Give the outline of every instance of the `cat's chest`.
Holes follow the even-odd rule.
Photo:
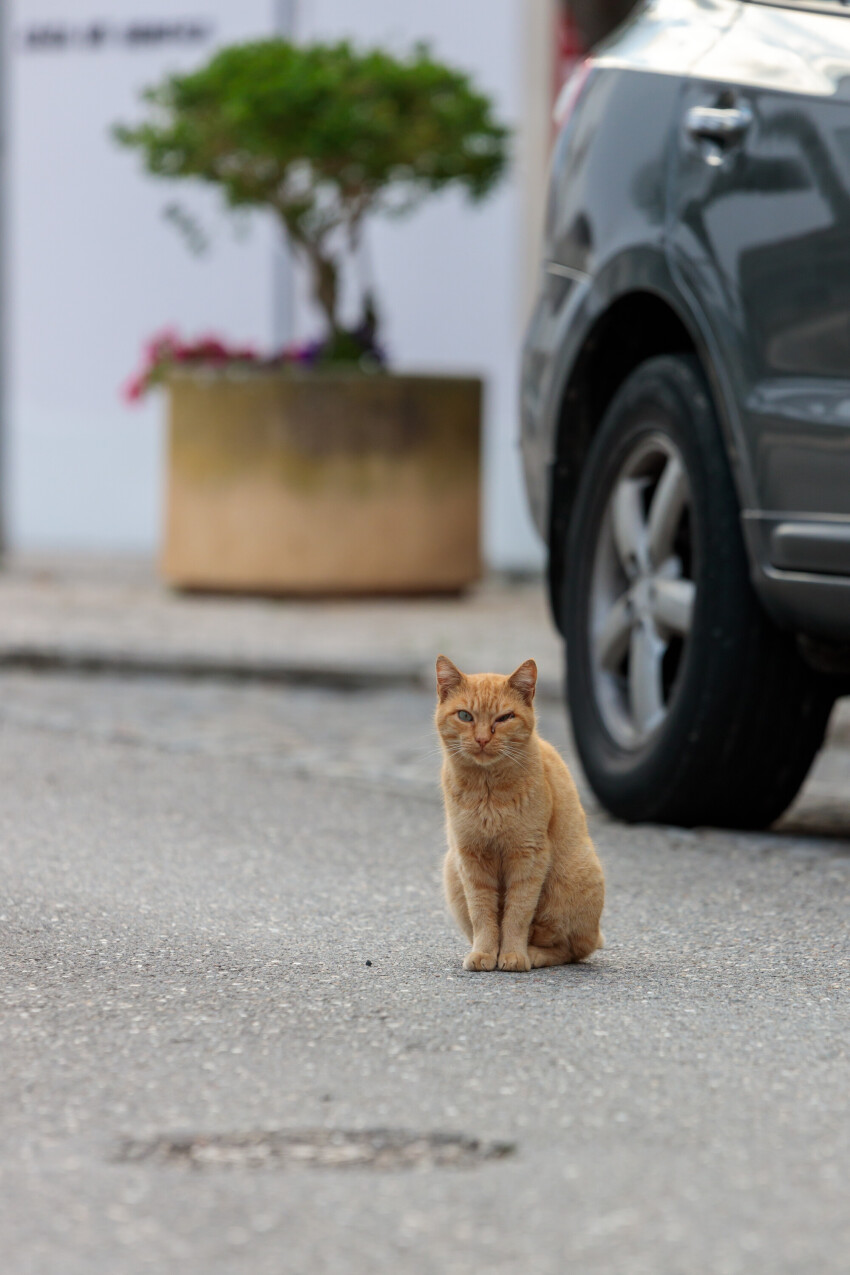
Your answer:
[[[449,804],[449,816],[453,830],[460,844],[472,848],[497,852],[503,849],[508,849],[517,842],[536,839],[540,831],[533,804],[522,800],[501,801],[486,795],[474,797],[467,794]]]

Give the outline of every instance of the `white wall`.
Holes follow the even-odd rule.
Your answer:
[[[524,319],[526,254],[524,218],[526,210],[520,172],[517,165],[495,195],[483,205],[471,206],[458,194],[448,193],[426,204],[412,217],[399,222],[375,222],[370,229],[370,245],[390,355],[400,369],[481,373],[486,381],[484,516],[485,547],[490,563],[500,568],[523,569],[542,562],[542,549],[527,512],[518,451],[518,362]],[[402,4],[393,0],[297,0],[296,31],[301,40],[349,37],[360,46],[378,45],[407,53],[416,41],[426,39],[437,56],[471,73],[477,84],[493,96],[498,117],[517,130],[522,117],[527,87],[524,83],[527,4],[543,0],[431,0]],[[313,320],[300,291],[296,319],[303,334]]]
[[[110,123],[139,118],[138,91],[172,69],[184,69],[208,56],[215,44],[272,30],[274,0],[24,0],[14,0],[9,13],[8,54],[10,63],[7,234],[7,422],[5,495],[10,542],[17,546],[152,550],[158,541],[163,403],[151,400],[135,409],[122,402],[120,388],[139,361],[142,342],[162,326],[175,325],[189,335],[212,330],[269,344],[274,311],[270,228],[258,224],[247,243],[237,242],[212,192],[193,194],[143,176],[137,156],[118,148],[107,135]],[[130,22],[203,18],[213,30],[209,41],[138,48],[119,37]],[[96,49],[78,42],[61,49],[29,49],[23,42],[26,32],[50,24],[76,34],[106,14],[115,36]],[[194,259],[161,211],[172,197],[193,208],[214,234],[210,255]]]

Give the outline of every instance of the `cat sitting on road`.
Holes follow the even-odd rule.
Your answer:
[[[442,779],[449,847],[444,866],[444,884],[449,909],[473,946],[464,961],[465,969],[522,971],[583,960],[604,944],[599,924],[604,901],[604,875],[588,833],[585,815],[570,773],[557,751],[538,736],[533,704],[538,667],[529,659],[508,677],[489,674],[465,675],[442,654],[436,662],[438,699],[436,724],[444,752]]]

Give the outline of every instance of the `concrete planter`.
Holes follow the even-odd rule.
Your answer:
[[[480,382],[472,379],[360,374],[351,370],[313,372],[175,374],[169,381],[168,493],[162,571],[168,582],[178,587],[268,593],[408,592],[459,590],[479,577]]]

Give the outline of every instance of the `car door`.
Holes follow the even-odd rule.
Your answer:
[[[703,317],[707,339],[737,418],[738,471],[748,529],[763,565],[789,570],[850,574],[850,11],[837,0],[775,4],[746,0],[734,22],[684,82],[679,143],[673,162],[668,248],[672,268]]]

